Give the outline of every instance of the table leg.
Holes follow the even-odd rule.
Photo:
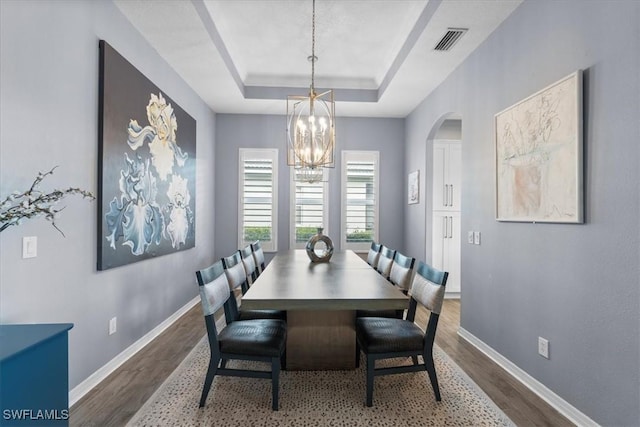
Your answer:
[[[351,310],[341,311],[319,311],[315,310],[303,311],[292,310],[287,312],[287,370],[332,370],[355,369],[355,311]]]

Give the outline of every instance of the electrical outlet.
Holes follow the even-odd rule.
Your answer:
[[[473,236],[474,244],[476,245],[480,245],[480,239],[481,233],[479,231],[475,231]]]
[[[114,318],[110,319],[109,326],[109,335],[113,335],[117,330],[117,317],[112,317]]]
[[[549,342],[546,338],[538,337],[538,354],[548,359],[549,359]]]
[[[23,237],[22,252],[22,258],[24,259],[29,258],[33,258],[37,256],[37,236],[29,236]]]
[[[474,244],[474,232],[472,231],[468,231],[468,236],[467,238],[468,244]]]

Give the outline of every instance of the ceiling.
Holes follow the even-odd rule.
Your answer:
[[[405,117],[433,90],[518,6],[522,0],[316,0],[315,87],[335,89],[337,116]],[[311,81],[311,42],[312,0],[115,0],[116,4],[133,25],[184,80],[216,113],[285,114],[287,95],[307,95]],[[450,27],[469,29],[449,51],[441,52],[433,49]]]

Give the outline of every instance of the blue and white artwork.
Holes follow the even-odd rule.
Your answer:
[[[100,61],[99,168],[98,269],[102,270],[195,247],[195,187],[196,121],[104,41],[100,41]]]

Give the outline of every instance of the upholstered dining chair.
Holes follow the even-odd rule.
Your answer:
[[[391,283],[401,289],[406,295],[409,289],[415,261],[415,258],[406,256],[401,253],[396,251],[392,262],[388,279]],[[402,318],[405,310],[398,310],[388,309],[386,310],[357,310],[356,315],[358,317],[389,317]]]
[[[247,283],[249,287],[257,278],[259,274],[253,251],[253,249],[250,244],[239,250],[245,270],[245,273],[247,277]]]
[[[368,250],[367,262],[372,268],[376,269],[380,255],[380,250],[382,247],[382,245],[371,241],[371,245],[369,251]]]
[[[254,256],[255,261],[258,268],[258,276],[264,271],[265,267],[265,258],[263,249],[260,241],[258,240],[250,244],[253,250]]]
[[[200,408],[204,406],[215,375],[272,379],[272,410],[278,410],[279,376],[281,367],[285,366],[285,347],[287,331],[286,323],[282,320],[268,319],[236,321],[226,316],[227,311],[226,307],[233,299],[222,263],[218,261],[209,267],[196,272],[210,349],[210,359],[199,404]],[[233,359],[268,362],[271,366],[271,371],[260,371],[247,369],[227,368],[226,362]],[[218,332],[216,325],[214,315],[221,307],[225,307],[226,326]]]
[[[392,264],[396,251],[387,247],[383,245],[380,250],[380,255],[375,269],[384,277],[388,279],[391,270]]]
[[[448,274],[419,261],[410,292],[410,303],[406,319],[374,317],[362,317],[356,319],[356,365],[359,366],[360,352],[366,354],[366,405],[370,407],[373,403],[374,378],[378,376],[427,370],[437,402],[441,399],[433,357],[433,347],[439,316],[442,307]],[[377,360],[411,356],[414,364],[379,368],[374,368]],[[425,332],[414,323],[416,311],[418,304],[427,308],[431,312]],[[424,359],[422,364],[418,364],[418,354]]]
[[[228,319],[233,320],[268,319],[277,319],[286,320],[286,312],[279,310],[243,310],[236,297],[236,292],[240,289],[243,296],[248,289],[247,278],[244,265],[239,250],[232,255],[221,259],[222,265],[227,278],[231,293],[235,297],[230,299],[229,303],[225,305],[225,314]]]

